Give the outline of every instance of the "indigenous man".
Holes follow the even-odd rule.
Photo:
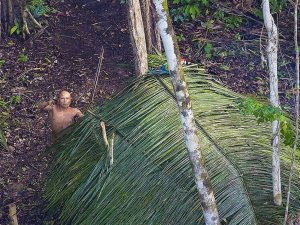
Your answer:
[[[58,101],[58,105],[54,104],[53,100],[52,100],[38,104],[38,108],[48,111],[49,114],[51,127],[54,140],[59,136],[59,133],[70,125],[76,120],[74,119],[80,117],[78,118],[83,117],[82,113],[79,109],[70,107],[71,101],[71,95],[67,90],[66,92],[65,90],[60,92]]]

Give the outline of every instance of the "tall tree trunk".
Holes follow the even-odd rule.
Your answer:
[[[158,22],[157,20],[158,27],[162,40],[166,55],[174,89],[179,109],[181,122],[183,127],[185,141],[190,161],[192,165],[193,173],[195,181],[200,197],[200,199],[206,224],[213,225],[219,225],[220,223],[216,204],[211,184],[200,150],[199,139],[197,135],[197,131],[195,121],[191,107],[191,103],[180,60],[180,54],[179,49],[171,22],[170,18],[168,15],[167,0],[153,0],[156,8]]]
[[[152,51],[155,52],[162,52],[161,40],[157,25],[155,19],[156,21],[155,14],[155,9],[152,1],[150,5],[151,18],[153,31],[152,32],[153,36],[152,41],[153,48]]]
[[[282,224],[286,225],[287,223],[289,212],[289,208],[291,191],[292,179],[295,161],[296,159],[296,151],[298,146],[299,132],[299,100],[300,96],[299,92],[300,84],[300,71],[299,66],[300,62],[299,55],[298,34],[298,5],[299,1],[295,0],[294,11],[294,35],[295,55],[295,59],[296,83],[295,87],[296,93],[296,101],[295,108],[296,116],[295,114],[296,122],[295,120],[296,124],[295,130],[296,128],[296,134],[294,142],[293,150],[292,159],[290,167],[290,171],[288,183],[287,197],[285,215],[284,223]],[[298,212],[297,216],[300,221],[300,215]],[[292,223],[295,224],[297,223]]]
[[[140,5],[139,0],[129,0],[128,3],[128,11],[129,25],[131,37],[131,40],[133,48],[135,61],[135,67],[136,75],[139,76],[143,75],[148,71],[148,67],[147,52],[145,36],[143,22],[142,18]]]
[[[145,35],[147,46],[147,50],[148,54],[154,53],[158,51],[159,52],[161,52],[161,44],[159,32],[158,32],[154,17],[155,13],[155,9],[153,9],[153,3],[149,0],[140,0],[141,10],[143,18],[143,23],[145,30]]]
[[[15,24],[13,23],[17,23],[19,26],[20,31],[22,31],[23,37],[30,34],[30,30],[37,28],[39,29],[43,27],[36,21],[36,20],[29,11],[26,6],[26,0],[0,0],[0,38],[1,40],[1,35],[9,34],[11,29]]]
[[[278,40],[278,34],[277,27],[272,16],[270,12],[270,7],[269,0],[263,0],[263,11],[264,23],[266,27],[268,34],[267,58],[268,60],[268,71],[270,79],[270,100],[271,104],[275,107],[279,107],[278,87],[277,68],[277,62]],[[280,166],[280,148],[279,144],[280,140],[280,122],[276,120],[272,122],[272,151],[273,149],[272,158],[272,169],[273,191],[273,197],[275,205],[281,205],[282,203],[281,183]]]
[[[0,0],[0,41],[2,37],[2,1]]]
[[[145,32],[145,36],[147,47],[148,54],[149,52],[150,54],[152,50],[152,46],[151,29],[151,25],[150,8],[150,0],[140,0],[141,10],[143,19],[143,23]]]

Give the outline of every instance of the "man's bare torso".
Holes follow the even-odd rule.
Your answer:
[[[38,106],[39,108],[44,110],[48,112],[49,114],[50,123],[54,139],[58,137],[60,132],[69,126],[74,122],[76,117],[83,117],[82,113],[79,109],[70,107],[71,101],[71,96],[69,92],[67,91],[61,91],[59,95],[58,102],[58,104],[54,104],[54,103],[53,99],[47,102],[39,103]]]
[[[70,107],[66,109],[61,109],[59,106],[55,105],[54,105],[52,109],[49,113],[50,121],[53,134],[57,135],[60,132],[64,129],[71,125],[74,121],[76,116],[78,113],[78,109]]]

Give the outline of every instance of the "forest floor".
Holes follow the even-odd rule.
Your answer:
[[[6,60],[1,69],[0,78],[0,105],[4,105],[1,113],[9,113],[9,126],[5,133],[8,139],[9,150],[0,149],[0,225],[7,225],[7,204],[14,202],[17,206],[19,223],[23,225],[43,224],[45,206],[42,199],[42,182],[45,178],[44,173],[48,163],[48,158],[44,153],[49,140],[50,131],[46,113],[42,112],[36,108],[36,103],[55,98],[60,91],[64,89],[70,91],[73,97],[72,105],[78,107],[84,112],[87,107],[91,105],[91,97],[94,91],[95,76],[102,46],[104,50],[104,57],[95,98],[95,102],[100,102],[112,96],[124,86],[127,78],[132,76],[132,54],[126,16],[126,8],[122,5],[115,3],[107,3],[92,1],[81,4],[77,1],[51,1],[50,6],[58,10],[56,14],[48,18],[49,25],[40,36],[24,41],[13,38],[6,39],[1,44],[0,59]]]
[[[95,76],[102,46],[105,52],[98,85],[96,91],[95,102],[99,103],[111,97],[123,88],[130,77],[133,77],[133,59],[127,23],[126,7],[117,1],[71,0],[50,0],[49,5],[58,11],[47,18],[48,24],[43,31],[24,40],[14,37],[5,38],[0,44],[0,76],[0,123],[6,125],[5,134],[8,140],[9,149],[0,149],[0,225],[8,225],[7,214],[8,203],[16,203],[20,225],[45,224],[45,204],[42,197],[43,190],[42,186],[43,180],[47,178],[45,173],[49,160],[49,156],[45,155],[45,149],[50,142],[49,135],[50,131],[46,113],[42,112],[36,108],[36,103],[55,98],[60,91],[64,89],[73,93],[73,105],[79,108],[84,112],[91,104],[91,97],[94,91]],[[244,25],[238,28],[233,32],[224,28],[224,24],[220,23],[209,28],[198,21],[175,24],[182,54],[189,62],[196,63],[201,62],[205,68],[232,89],[240,93],[257,94],[266,96],[268,89],[268,80],[265,71],[262,67],[259,50],[261,22],[251,20]],[[290,88],[292,79],[288,72],[281,76],[279,88],[285,90]],[[281,100],[288,104],[291,99],[282,91]],[[283,45],[293,36],[281,35]],[[291,71],[293,63],[279,64]],[[213,46],[210,51],[205,50],[205,44],[209,42]],[[282,46],[282,56],[287,48]],[[290,34],[290,30],[282,31]]]

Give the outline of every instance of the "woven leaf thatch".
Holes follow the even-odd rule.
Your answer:
[[[60,224],[85,225],[125,225],[155,224],[159,225],[190,224],[204,224],[200,204],[193,179],[191,168],[185,147],[176,103],[168,77],[163,79],[151,77],[146,77],[135,81],[122,93],[109,102],[97,107],[91,112],[87,112],[83,119],[66,130],[65,134],[52,149],[56,154],[47,180],[45,196],[49,203],[49,211],[59,216]],[[194,111],[201,141],[201,147],[212,183],[221,219],[224,224],[248,225],[261,224],[280,224],[284,215],[284,207],[273,206],[272,199],[270,125],[258,125],[253,117],[241,115],[236,106],[236,100],[241,97],[218,84],[206,75],[201,74],[202,70],[192,67],[185,69]],[[114,146],[114,164],[110,168],[107,150],[103,143],[100,126],[100,121],[106,122],[108,137],[115,133]],[[300,211],[300,194],[297,190],[300,184],[299,178],[295,178],[292,189],[291,208],[293,212]],[[284,194],[286,190],[290,149],[282,149],[282,177]]]

